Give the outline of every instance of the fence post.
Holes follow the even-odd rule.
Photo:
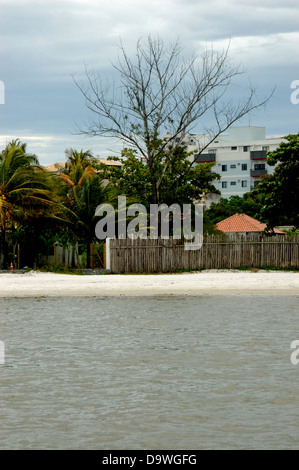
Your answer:
[[[107,237],[106,240],[106,242],[104,246],[104,261],[105,269],[109,270],[111,269],[111,265],[110,248],[110,238]]]
[[[18,262],[17,260],[18,269],[20,269],[21,262],[20,259],[20,244],[18,244],[17,247],[17,258]]]

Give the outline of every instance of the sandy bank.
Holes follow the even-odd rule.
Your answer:
[[[89,275],[79,276],[49,273],[29,272],[25,274],[16,274],[8,273],[0,274],[0,297],[25,296],[118,296],[122,295],[131,296],[170,295],[239,294],[276,294],[299,295],[299,272],[288,272],[274,271],[264,272],[207,270],[202,272],[192,273],[148,275]]]

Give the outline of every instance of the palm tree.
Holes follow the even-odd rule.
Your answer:
[[[65,172],[59,174],[59,177],[65,182],[68,187],[78,187],[82,186],[83,181],[86,177],[97,174],[96,173],[96,172],[90,165],[86,166],[82,165],[80,161],[76,164],[72,164],[69,168],[69,170],[65,170]]]
[[[91,165],[91,163],[95,160],[91,151],[90,150],[84,151],[82,150],[78,151],[72,148],[70,148],[65,150],[65,154],[67,158],[65,169],[66,174],[70,173],[73,167],[82,166],[83,170],[87,167]]]
[[[16,139],[9,143],[0,155],[0,226],[2,251],[7,257],[6,233],[9,228],[10,231],[34,220],[44,217],[58,217],[59,211],[61,206],[58,194],[55,190],[55,181],[52,175],[43,169],[39,164],[37,156],[26,152],[26,144]]]
[[[67,202],[67,206],[73,214],[73,223],[74,243],[76,244],[79,239],[85,240],[87,247],[87,267],[90,268],[90,245],[95,239],[95,225],[96,221],[95,212],[97,206],[109,199],[109,193],[103,181],[96,171],[89,165],[84,165],[80,159],[76,163],[72,163],[68,174],[64,173],[59,174],[58,178],[65,183],[65,199]]]

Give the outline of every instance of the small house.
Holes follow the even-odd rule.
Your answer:
[[[267,228],[266,224],[259,221],[243,213],[237,213],[232,216],[227,218],[216,224],[216,229],[227,234],[237,234],[260,233],[267,233]],[[274,234],[283,235],[286,233],[274,228]],[[271,231],[269,234],[273,234]]]

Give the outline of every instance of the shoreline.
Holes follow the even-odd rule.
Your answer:
[[[199,272],[183,273],[149,274],[129,274],[89,275],[77,276],[66,274],[47,273],[32,271],[23,274],[13,273],[0,273],[0,298],[15,297],[38,297],[49,296],[54,297],[77,296],[96,296],[100,297],[115,296],[190,296],[213,295],[299,295],[299,272],[289,271],[266,271],[210,270],[197,271]]]

